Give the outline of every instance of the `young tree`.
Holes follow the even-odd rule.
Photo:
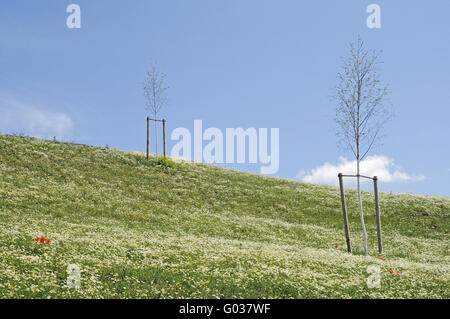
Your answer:
[[[167,102],[166,93],[167,88],[164,83],[166,75],[157,69],[156,65],[153,65],[149,71],[146,74],[143,84],[144,95],[147,108],[156,120],[158,114],[161,109]],[[157,123],[155,120],[155,142],[156,154],[158,154],[157,133]]]
[[[359,37],[356,44],[350,43],[350,54],[347,58],[343,59],[342,69],[337,76],[339,83],[335,90],[335,97],[337,102],[336,115],[335,119],[339,129],[338,134],[340,145],[343,149],[350,149],[356,158],[357,164],[357,187],[361,221],[364,238],[364,251],[367,256],[367,235],[364,220],[360,184],[360,163],[377,142],[380,137],[380,132],[384,125],[392,116],[392,111],[386,106],[388,92],[388,88],[380,82],[378,73],[379,57],[379,52],[369,51],[364,48],[364,43]]]

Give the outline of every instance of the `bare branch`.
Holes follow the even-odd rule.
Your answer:
[[[387,98],[389,92],[387,86],[382,85],[378,75],[378,71],[380,52],[370,51],[366,50],[362,40],[358,39],[357,43],[350,43],[350,55],[346,58],[341,58],[342,62],[342,66],[341,71],[337,74],[338,84],[336,88],[334,97],[337,103],[335,120],[338,126],[339,145],[345,145],[346,149],[350,149],[358,160],[363,159],[375,144],[380,136],[380,132],[386,123],[392,116],[391,109],[386,108]]]
[[[154,65],[147,73],[143,83],[143,87],[145,100],[147,107],[152,114],[156,116],[164,105],[166,105],[167,101],[166,94],[165,95],[167,88],[164,83],[166,75],[158,71],[157,67]]]
[[[146,74],[143,84],[144,95],[147,108],[151,113],[156,120],[158,115],[158,114],[162,107],[167,104],[166,92],[167,88],[164,83],[166,75],[158,71],[156,65],[153,65],[150,70]],[[158,155],[157,124],[155,120],[155,146],[156,152]]]

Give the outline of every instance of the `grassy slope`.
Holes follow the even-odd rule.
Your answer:
[[[450,297],[449,272],[449,233],[450,199],[400,194],[380,194],[385,254],[382,262],[376,252],[376,232],[372,194],[364,193],[364,201],[369,239],[370,257],[361,255],[361,234],[355,192],[348,191],[351,237],[356,253],[352,255],[346,253],[340,202],[338,189],[232,171],[208,165],[181,163],[174,168],[161,167],[153,160],[146,162],[143,155],[98,148],[72,145],[0,135],[0,274],[0,297],[30,297],[35,298],[60,297],[137,297],[160,298],[183,297],[277,297],[284,298],[363,297]],[[78,264],[82,271],[82,288],[77,290],[65,287],[67,264]],[[370,263],[381,266],[381,289],[367,289],[367,267]],[[33,238],[42,236],[51,238],[51,245],[37,244]],[[399,276],[389,274],[390,269],[401,272]]]

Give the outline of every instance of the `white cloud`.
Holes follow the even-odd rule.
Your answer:
[[[411,175],[404,172],[399,167],[394,164],[394,160],[382,155],[372,155],[360,162],[361,173],[362,175],[371,176],[377,176],[381,182],[390,183],[394,182],[417,181],[425,180],[425,176],[421,175]],[[314,169],[310,172],[301,171],[297,176],[302,182],[325,184],[334,185],[338,185],[338,173],[349,174],[356,174],[356,160],[349,160],[341,156],[338,164],[334,165],[335,164],[326,163]]]
[[[4,133],[22,133],[27,135],[45,138],[49,138],[55,136],[58,138],[66,138],[71,135],[73,127],[73,122],[69,115],[65,113],[45,111],[33,105],[25,103],[14,98],[3,96],[0,96],[0,131]]]

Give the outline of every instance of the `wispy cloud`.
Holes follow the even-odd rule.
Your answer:
[[[361,162],[361,174],[369,176],[377,176],[379,180],[386,183],[412,181],[420,181],[425,179],[425,175],[413,175],[403,172],[402,169],[394,164],[394,160],[382,155],[375,155],[368,157]],[[341,156],[338,164],[334,164],[326,163],[313,169],[309,172],[301,171],[297,176],[300,180],[304,182],[324,184],[335,185],[339,184],[337,176],[340,172],[344,174],[356,174],[356,160],[349,160]]]
[[[59,112],[50,112],[36,106],[8,96],[0,95],[0,131],[4,133],[22,133],[27,135],[45,138],[49,138],[55,136],[59,138],[67,138],[71,135],[73,127],[73,122],[68,114]]]

